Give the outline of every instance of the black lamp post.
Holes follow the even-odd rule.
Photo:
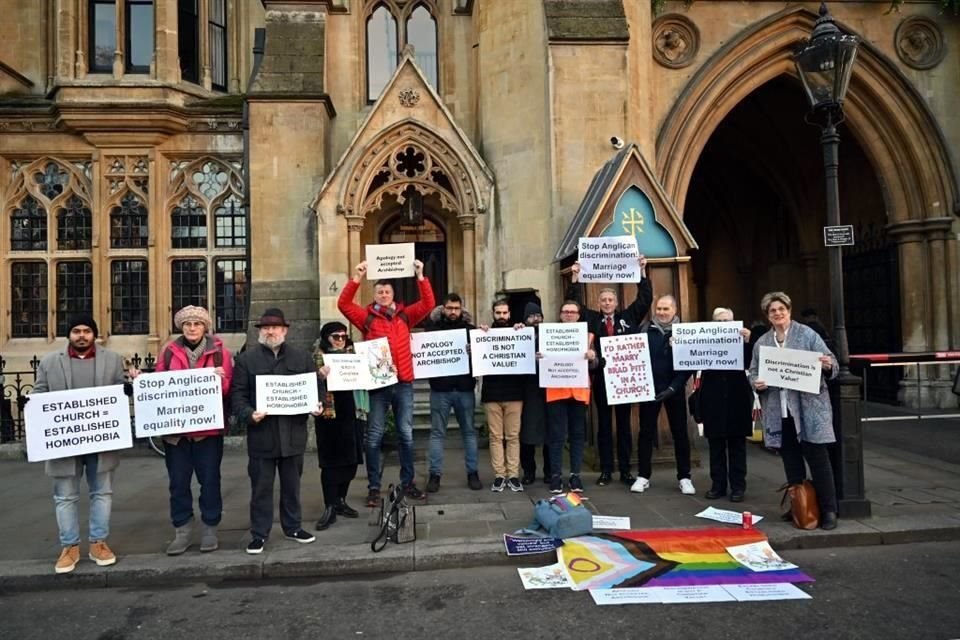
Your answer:
[[[843,34],[835,24],[824,2],[809,40],[804,43],[794,57],[796,67],[811,106],[810,121],[820,126],[826,184],[827,222],[831,226],[840,225],[838,169],[839,135],[836,128],[843,120],[843,102],[848,88],[859,43],[856,36]],[[832,246],[827,248],[829,256],[829,269],[835,348],[840,370],[837,381],[839,385],[839,427],[842,455],[842,493],[839,497],[841,514],[846,517],[865,517],[870,515],[871,507],[865,497],[864,480],[862,427],[860,412],[860,379],[849,371],[849,349],[845,324],[842,259],[842,246]]]

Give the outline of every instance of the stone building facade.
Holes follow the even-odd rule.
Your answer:
[[[551,320],[561,298],[576,234],[633,233],[653,258],[655,289],[677,293],[684,318],[704,319],[716,305],[732,306],[746,322],[759,316],[758,301],[764,290],[785,289],[800,309],[814,306],[829,325],[829,284],[821,231],[826,219],[818,131],[804,123],[806,104],[790,56],[816,20],[817,3],[683,1],[600,0],[5,0],[0,33],[0,307],[0,349],[9,367],[52,348],[72,311],[92,310],[106,344],[126,354],[154,352],[172,333],[172,314],[181,304],[204,304],[215,310],[217,329],[234,348],[244,341],[249,321],[268,305],[282,305],[294,322],[294,339],[309,344],[323,321],[337,316],[336,297],[368,243],[415,242],[439,295],[454,290],[483,318],[493,297],[505,294],[517,304],[537,296]],[[862,38],[841,132],[841,217],[856,228],[857,245],[844,253],[849,331],[854,353],[960,349],[958,113],[960,18],[941,14],[937,3],[839,2],[829,5],[841,28]],[[923,369],[920,390],[891,378],[874,379],[874,394],[929,406],[955,405],[945,366]]]

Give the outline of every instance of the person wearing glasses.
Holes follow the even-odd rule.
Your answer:
[[[347,504],[346,499],[351,481],[355,478],[358,466],[363,460],[363,422],[359,418],[358,412],[369,410],[369,396],[366,390],[328,391],[324,397],[322,413],[314,422],[319,466],[321,470],[321,484],[324,501],[324,510],[315,528],[322,532],[336,522],[337,517],[358,518],[358,512]],[[324,324],[313,352],[318,373],[325,381],[330,372],[330,367],[324,364],[324,354],[353,353],[353,345],[348,338],[347,327],[343,323],[334,321]]]

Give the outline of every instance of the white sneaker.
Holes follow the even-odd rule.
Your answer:
[[[647,478],[641,477],[637,477],[636,481],[633,484],[630,489],[631,492],[638,493],[642,493],[650,487],[650,482]]]
[[[679,481],[679,487],[683,495],[695,495],[696,491],[694,486],[692,482],[689,478],[684,478]]]

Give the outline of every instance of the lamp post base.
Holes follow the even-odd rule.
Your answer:
[[[839,508],[839,513],[842,518],[867,518],[872,516],[872,507],[870,501],[864,498],[842,498],[838,500]]]
[[[865,497],[863,450],[863,424],[861,420],[861,378],[842,368],[836,382],[839,386],[840,414],[840,423],[838,431],[842,445],[842,466],[843,472],[842,495],[838,496],[840,513],[843,518],[862,518],[871,516],[871,504]]]

